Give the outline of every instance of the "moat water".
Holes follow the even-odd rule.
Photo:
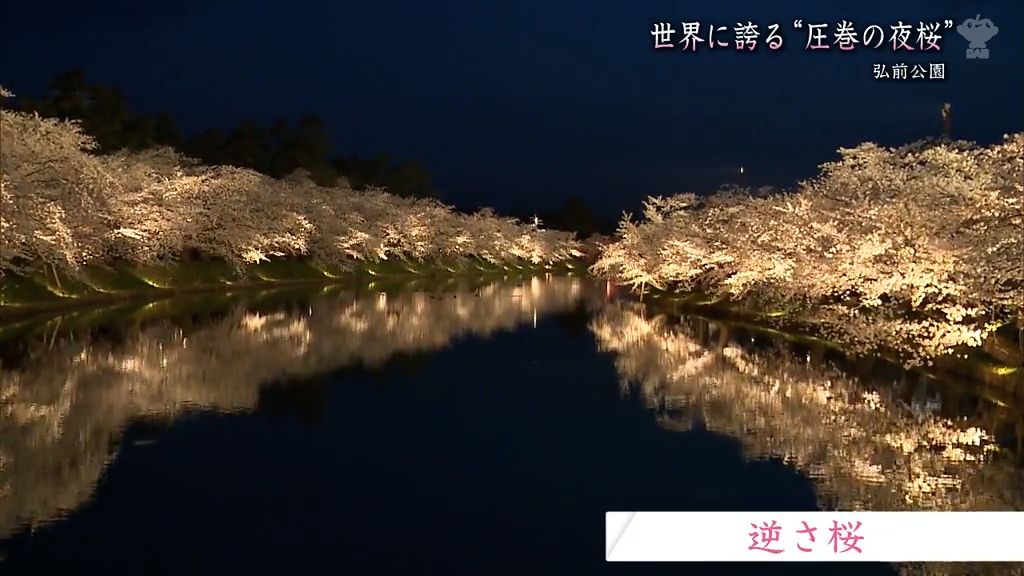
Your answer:
[[[326,573],[563,574],[898,574],[903,567],[874,564],[770,564],[698,565],[608,564],[603,557],[605,510],[1020,510],[1024,494],[1014,412],[968,389],[879,363],[852,362],[710,319],[659,314],[585,279],[558,276],[417,286],[305,289],[190,298],[82,311],[3,326],[0,344],[0,574],[40,573],[141,574]]]

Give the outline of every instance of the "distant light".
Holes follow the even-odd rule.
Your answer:
[[[743,166],[740,166],[739,170],[740,174],[744,174],[745,170]]]

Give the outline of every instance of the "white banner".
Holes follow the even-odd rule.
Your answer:
[[[606,512],[606,557],[608,561],[804,561],[939,562],[977,561],[1024,562],[1024,512]]]

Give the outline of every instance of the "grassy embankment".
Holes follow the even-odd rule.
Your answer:
[[[491,278],[584,270],[583,264],[572,261],[549,265],[525,262],[497,265],[477,259],[453,263],[419,262],[402,259],[362,263],[349,269],[331,269],[300,259],[281,259],[248,266],[240,271],[224,261],[210,260],[184,261],[169,265],[136,266],[125,263],[85,266],[73,277],[46,266],[35,267],[30,273],[17,274],[7,273],[0,277],[0,320],[42,312],[129,300],[151,300],[199,292],[234,292],[239,290],[309,284],[336,285],[382,289],[419,280],[442,280],[446,278],[469,277]]]

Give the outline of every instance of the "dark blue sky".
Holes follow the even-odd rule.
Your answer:
[[[91,79],[119,86],[136,112],[169,112],[186,132],[212,126],[228,128],[247,117],[262,121],[316,112],[330,126],[338,153],[367,155],[382,153],[423,162],[451,203],[492,205],[509,210],[558,208],[570,195],[580,195],[606,215],[636,209],[644,195],[711,190],[746,165],[751,183],[785,184],[810,175],[840,147],[866,140],[895,144],[939,133],[938,109],[943,101],[953,103],[955,136],[987,142],[1024,128],[1024,3],[1019,0],[815,1],[721,1],[716,3],[621,1],[528,1],[492,0],[453,2],[236,1],[28,2],[6,4],[0,23],[6,51],[0,82],[19,94],[36,95],[55,73],[80,66]],[[848,18],[858,26],[951,19],[958,23],[979,13],[1000,27],[987,61],[965,59],[966,41],[953,30],[945,31],[941,54],[898,56],[884,50],[805,52],[806,31],[792,29],[793,20],[831,23]],[[737,54],[731,48],[713,52],[654,51],[650,32],[653,22],[685,20],[732,27],[737,20],[780,24],[786,47],[778,53]],[[872,62],[946,62],[946,82],[880,82],[872,79]]]

